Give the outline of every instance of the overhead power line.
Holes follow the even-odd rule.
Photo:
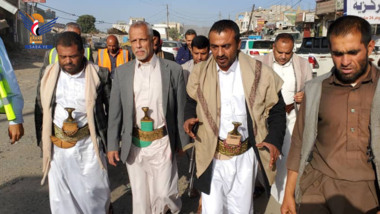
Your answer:
[[[76,19],[72,19],[59,16],[56,16],[60,19],[63,19],[71,21],[76,21]]]
[[[58,9],[42,4],[38,4],[38,6],[40,6],[51,9],[55,11],[56,11],[69,15],[74,16],[79,18],[80,16],[73,13],[71,13]],[[98,20],[94,23],[101,24],[114,24],[112,23],[100,20]],[[59,18],[61,18],[69,20],[76,21],[76,20],[71,19],[62,17]]]
[[[78,15],[71,13],[60,10],[49,6],[43,4],[39,4],[39,6],[45,7],[51,9],[52,9],[59,12],[64,13],[68,15],[79,17]]]

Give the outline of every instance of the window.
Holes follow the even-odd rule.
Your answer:
[[[309,39],[305,41],[304,47],[307,48],[312,48],[312,40]]]
[[[322,41],[322,48],[328,48],[328,42],[327,38],[323,38]]]
[[[273,46],[274,41],[256,41],[253,45],[253,49],[271,49]]]
[[[172,42],[163,42],[163,45],[161,46],[166,47],[177,47],[177,44]]]
[[[314,39],[313,42],[313,48],[320,48],[320,40],[318,39]]]
[[[240,49],[245,49],[247,41],[242,40],[241,42],[241,46]]]

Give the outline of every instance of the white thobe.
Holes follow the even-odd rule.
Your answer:
[[[282,149],[282,153],[276,163],[277,171],[275,181],[271,188],[271,194],[276,201],[282,203],[284,196],[285,187],[287,178],[287,173],[286,162],[290,147],[291,143],[291,137],[296,119],[296,111],[292,110],[289,114],[286,114],[287,121],[286,125],[287,125],[283,144]],[[276,62],[273,63],[273,68],[276,73],[281,77],[284,82],[281,90],[286,106],[294,102],[294,96],[296,92],[296,79],[291,58],[289,62],[284,65],[281,65]]]
[[[133,213],[138,214],[142,213],[147,214],[153,214],[166,213],[167,209],[170,209],[172,213],[179,213],[182,205],[178,191],[178,178],[177,167],[175,157],[173,160],[168,134],[162,138],[154,141],[148,147],[140,148],[132,144],[126,163],[132,190]],[[153,125],[155,130],[166,125],[165,116],[163,112],[161,71],[159,61],[155,54],[152,58],[149,62],[143,63],[136,59],[136,62],[133,90],[134,90],[135,108],[135,126],[140,127],[140,120],[145,116],[141,107],[149,107],[148,115],[154,120]]]
[[[292,60],[292,58],[290,61],[283,65],[278,64],[277,62],[273,62],[273,66],[272,67],[275,72],[279,75],[284,82],[282,86],[281,91],[284,101],[286,105],[293,103],[294,103],[294,96],[296,92],[296,79],[293,67]]]
[[[253,194],[254,190],[253,185],[256,179],[257,167],[257,160],[252,147],[247,151],[240,155],[234,156],[230,159],[226,160],[220,160],[214,158],[210,192],[209,195],[202,193],[202,214],[239,213],[253,213]],[[219,138],[226,139],[228,134],[234,127],[232,123],[235,121],[243,124],[237,129],[242,136],[242,140],[245,140],[248,136],[247,116],[244,89],[242,83],[242,78],[238,61],[236,60],[226,72],[221,70],[217,65],[221,100],[221,112],[220,121]]]
[[[103,214],[108,212],[110,200],[110,193],[107,169],[102,169],[97,158],[91,138],[89,136],[78,141],[74,147],[63,149],[54,145],[51,166],[49,172],[49,192],[51,211],[53,213]],[[53,123],[62,128],[63,121],[69,116],[64,107],[70,107],[74,108],[73,117],[78,122],[78,126],[81,127],[87,123],[85,103],[85,72],[83,71],[74,75],[61,71],[57,84],[56,93],[56,105]],[[105,167],[106,165],[104,153],[100,152],[100,157]]]

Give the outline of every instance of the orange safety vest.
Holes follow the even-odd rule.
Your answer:
[[[98,50],[98,64],[101,68],[102,67],[108,68],[109,71],[111,71],[111,62],[109,54],[107,49],[100,49],[102,50]],[[116,67],[128,62],[128,50],[119,49],[119,54],[117,55],[116,62]]]

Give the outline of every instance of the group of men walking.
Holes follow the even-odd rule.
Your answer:
[[[207,38],[190,32],[192,40],[188,45],[192,60],[180,65],[166,58],[160,48],[160,39],[148,23],[139,21],[130,26],[131,51],[121,49],[114,35],[107,38],[107,50],[99,51],[96,65],[86,54],[86,50],[79,33],[68,29],[57,37],[55,48],[46,54],[45,65],[41,71],[37,92],[35,115],[37,140],[43,151],[43,183],[48,177],[51,212],[56,213],[111,213],[110,190],[106,161],[114,167],[121,160],[126,166],[132,190],[133,213],[179,213],[182,205],[178,189],[178,174],[176,154],[194,145],[196,173],[195,186],[201,193],[202,213],[253,213],[255,183],[259,183],[282,205],[280,213],[376,213],[378,206],[378,177],[380,149],[378,145],[380,121],[380,89],[378,85],[379,71],[368,59],[375,45],[371,37],[371,26],[363,19],[352,15],[336,19],[328,31],[328,40],[334,66],[328,74],[312,79],[312,71],[307,61],[293,53],[294,39],[290,34],[279,34],[275,40],[272,53],[254,59],[240,52],[240,30],[232,20],[221,20],[214,23]]]

